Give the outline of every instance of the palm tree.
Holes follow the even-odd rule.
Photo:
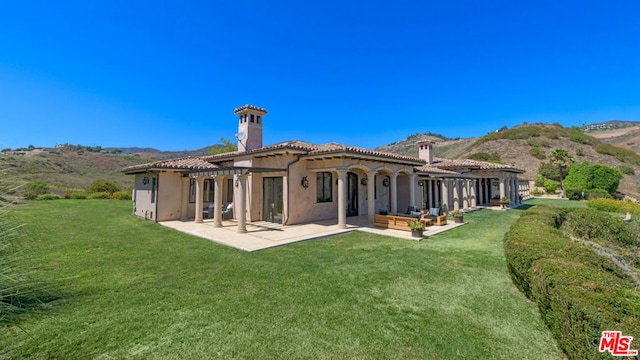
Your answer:
[[[561,197],[565,198],[565,192],[563,182],[564,174],[564,170],[568,168],[575,160],[571,157],[566,149],[556,148],[551,153],[549,156],[550,163],[558,167],[560,176]]]

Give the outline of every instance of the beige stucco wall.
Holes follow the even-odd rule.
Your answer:
[[[175,220],[180,219],[181,215],[182,187],[182,174],[173,172],[162,172],[158,174],[158,190],[159,188],[157,199],[157,221]]]
[[[156,220],[156,204],[151,202],[152,187],[153,183],[152,179],[156,178],[156,174],[150,173],[135,174],[133,195],[134,197],[134,215],[148,219]]]

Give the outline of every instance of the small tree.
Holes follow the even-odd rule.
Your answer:
[[[111,194],[120,190],[119,186],[116,184],[107,180],[101,179],[97,179],[88,187],[87,192],[90,193],[105,192]]]
[[[209,155],[213,155],[231,152],[236,152],[238,149],[236,145],[230,140],[226,138],[222,138],[219,140],[219,144],[215,144],[209,151]]]
[[[560,183],[561,197],[565,197],[564,188],[563,184],[564,172],[567,168],[575,160],[571,157],[566,149],[556,148],[551,153],[549,156],[550,163],[557,166],[560,174]]]

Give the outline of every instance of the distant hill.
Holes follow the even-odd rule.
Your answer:
[[[627,166],[634,169],[635,175],[624,175],[619,188],[620,191],[633,197],[640,198],[640,156],[637,152],[640,148],[640,126],[635,126],[586,132],[579,127],[565,128],[558,124],[548,124],[538,123],[517,126],[512,128],[490,133],[481,137],[446,141],[430,138],[435,141],[434,152],[437,157],[452,159],[461,158],[471,158],[480,159],[497,156],[501,162],[526,170],[520,177],[534,181],[540,165],[554,148],[566,148],[576,161],[587,161],[616,167]],[[418,151],[416,141],[429,137],[415,134],[406,139],[389,145],[378,147],[377,150],[394,152],[417,157]]]
[[[416,142],[425,139],[435,141],[434,153],[438,157],[452,159],[462,158],[489,159],[516,166],[526,172],[520,177],[532,180],[536,177],[540,165],[553,148],[566,148],[577,161],[587,161],[616,167],[627,166],[632,168],[636,174],[623,176],[619,190],[631,196],[640,199],[640,124],[629,126],[631,122],[611,122],[620,126],[596,130],[587,130],[583,128],[565,128],[558,124],[547,124],[541,123],[520,125],[509,129],[505,128],[479,137],[451,139],[439,134],[427,133],[410,135],[406,139],[376,148],[378,150],[418,157]],[[68,191],[85,188],[94,180],[99,178],[114,181],[124,189],[133,187],[133,178],[119,172],[123,167],[162,159],[206,155],[211,148],[222,146],[217,144],[203,149],[165,152],[150,148],[105,148],[74,145],[61,145],[54,149],[27,148],[16,151],[5,149],[0,153],[0,191],[31,181],[43,181],[49,184],[53,192],[61,195]]]

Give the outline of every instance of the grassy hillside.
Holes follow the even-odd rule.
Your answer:
[[[621,132],[616,136],[607,138],[592,136],[578,128],[565,128],[558,124],[541,124],[527,124],[488,134],[479,138],[461,139],[454,141],[443,141],[437,142],[434,150],[436,156],[450,159],[461,158],[476,158],[481,154],[498,154],[501,162],[512,165],[525,171],[521,178],[532,180],[536,178],[540,164],[554,148],[566,148],[576,161],[585,161],[617,167],[626,166],[633,168],[635,174],[626,174],[621,181],[619,189],[623,193],[640,199],[640,157],[632,145],[640,147],[640,128],[636,134],[634,128]],[[418,151],[415,142],[420,139],[420,135],[414,135],[404,140],[378,149],[416,156]],[[628,146],[624,147],[617,146],[622,142],[626,142]],[[594,135],[607,132],[593,132]]]
[[[131,188],[133,184],[133,178],[119,172],[122,168],[131,165],[152,161],[152,158],[135,155],[118,154],[99,152],[77,151],[59,149],[41,150],[37,149],[32,151],[6,152],[0,153],[0,187],[7,189],[32,181],[40,181],[49,184],[50,192],[62,195],[70,190],[79,189],[84,189],[96,179],[105,179],[115,182],[122,188]]]

